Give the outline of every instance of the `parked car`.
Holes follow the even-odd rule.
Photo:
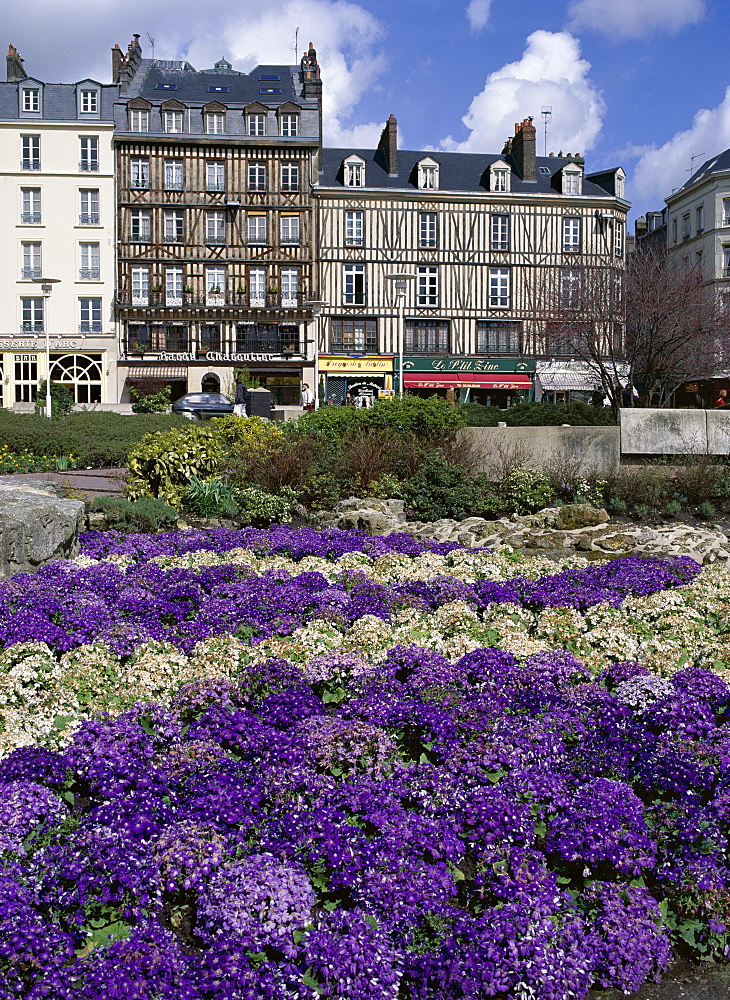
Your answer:
[[[179,414],[191,420],[198,420],[234,414],[234,403],[229,397],[221,393],[188,393],[172,403],[172,412]]]

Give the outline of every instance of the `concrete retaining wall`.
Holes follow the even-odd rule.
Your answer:
[[[730,455],[730,412],[719,410],[678,409],[672,410],[646,409],[629,409],[619,409],[621,453],[627,455]]]
[[[620,461],[620,431],[618,426],[583,426],[569,427],[548,426],[544,427],[468,427],[459,432],[465,446],[477,448],[481,456],[479,466],[484,472],[500,471],[501,456],[518,459],[518,464],[533,468],[540,468],[555,458],[567,458],[571,463],[577,463],[584,472],[592,470],[602,474],[614,473],[618,468]]]

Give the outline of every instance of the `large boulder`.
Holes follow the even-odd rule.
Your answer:
[[[8,577],[21,572],[33,572],[49,561],[60,558],[72,558],[78,553],[79,531],[83,529],[85,520],[85,504],[81,501],[61,497],[56,486],[41,480],[19,480],[15,477],[0,477],[0,576]]]
[[[553,526],[559,530],[573,530],[593,527],[609,521],[609,516],[605,510],[586,504],[567,504],[559,509]]]

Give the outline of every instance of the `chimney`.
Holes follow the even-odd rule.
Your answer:
[[[115,44],[111,51],[112,55],[112,83],[119,83],[121,69],[124,59],[124,57],[118,44]]]
[[[378,145],[378,149],[382,151],[389,176],[394,177],[398,175],[397,158],[397,121],[394,115],[391,113],[381,133]]]
[[[13,45],[9,44],[7,59],[7,82],[18,82],[27,78],[27,74],[24,69],[23,64],[23,60]]]
[[[512,145],[513,141],[510,136],[505,142],[501,155],[505,156],[506,155],[510,155],[512,152]]]
[[[532,122],[532,116],[515,125],[515,135],[512,141],[512,153],[523,181],[532,182],[537,181],[536,152],[536,130]]]
[[[120,84],[120,93],[126,93],[142,60],[142,51],[139,41],[140,34],[134,34],[125,56],[116,45],[112,51],[112,64],[113,82]]]
[[[300,65],[303,81],[303,97],[307,100],[313,100],[317,101],[318,119],[318,146],[315,159],[318,173],[323,171],[322,155],[323,114],[322,105],[322,83],[316,50],[312,42],[309,42],[308,50],[302,57]]]

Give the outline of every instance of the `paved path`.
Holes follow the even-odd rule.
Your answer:
[[[126,470],[122,468],[109,468],[107,469],[80,469],[64,471],[17,474],[13,477],[21,481],[26,480],[40,480],[51,481],[60,485],[65,489],[72,491],[81,498],[91,500],[98,496],[122,496],[123,478]]]
[[[730,966],[701,965],[697,966],[679,963],[667,971],[662,983],[645,985],[642,989],[629,995],[628,1000],[730,1000]],[[591,991],[590,1000],[627,1000],[627,995],[613,990],[606,991]]]

